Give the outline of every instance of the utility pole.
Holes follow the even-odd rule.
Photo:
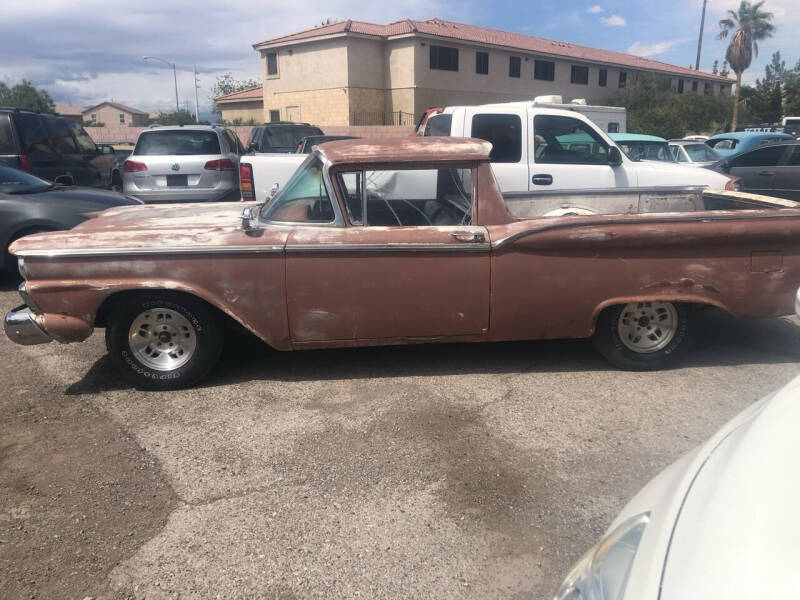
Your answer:
[[[156,60],[162,62],[167,65],[172,67],[173,73],[175,93],[176,108],[176,112],[180,112],[180,108],[178,96],[178,91],[176,69],[176,65],[162,58],[150,56],[142,56],[143,60]]]
[[[197,72],[196,65],[194,65],[193,68],[194,95],[195,97],[195,120],[199,125],[199,112],[198,93],[198,89]]]
[[[696,61],[695,66],[695,70],[699,70],[700,58],[701,54],[702,42],[704,27],[704,23],[706,10],[707,0],[703,0],[702,12],[700,28],[699,36],[698,41]]]

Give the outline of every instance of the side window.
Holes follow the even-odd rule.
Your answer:
[[[94,142],[81,126],[73,122],[69,122],[68,125],[71,130],[74,137],[80,150],[87,153],[96,152],[96,145]]]
[[[547,164],[577,164],[592,165],[607,164],[608,145],[587,123],[570,117],[547,115],[536,115],[534,119],[534,133],[536,138],[542,139],[544,148],[537,148],[536,162]]]
[[[23,113],[15,116],[17,130],[21,139],[22,153],[26,154],[43,153],[53,153],[55,152],[41,119],[38,115],[28,114]]]
[[[731,160],[730,167],[753,167],[776,166],[785,152],[786,146],[768,146],[749,152],[747,152]]]
[[[431,226],[466,225],[471,224],[472,203],[472,182],[470,169],[443,168],[438,169],[404,170],[370,170],[359,174],[345,173],[340,176],[340,185],[346,197],[347,210],[352,222],[370,226]],[[361,210],[356,200],[359,195],[363,186],[366,203],[366,215],[359,215]],[[362,183],[357,182],[360,176]]]
[[[674,159],[678,162],[687,162],[687,158],[681,150],[679,146],[670,146],[670,150]]]
[[[17,150],[13,139],[10,120],[8,115],[2,114],[4,115],[0,115],[0,155],[7,154],[17,154]]]
[[[72,136],[70,129],[66,120],[58,119],[43,119],[52,146],[57,152],[64,153],[77,153],[77,148],[76,143]]]
[[[337,175],[337,182],[343,196],[345,206],[349,222],[354,225],[359,225],[363,224],[363,197],[362,193],[363,185],[363,172],[346,172]]]
[[[284,188],[265,209],[267,219],[272,221],[287,222],[320,223],[331,223],[334,219],[334,211],[323,180],[323,165],[317,158],[307,163],[293,175]]]
[[[490,155],[490,161],[498,163],[516,163],[520,161],[522,145],[522,132],[521,119],[518,115],[508,114],[479,114],[472,117],[471,136],[488,141],[493,145]]]
[[[438,114],[428,118],[423,136],[450,136],[451,130],[452,118],[452,114]]]
[[[788,162],[788,166],[800,166],[800,145],[795,145],[792,152]]]

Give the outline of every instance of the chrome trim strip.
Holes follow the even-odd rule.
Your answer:
[[[545,196],[575,196],[602,195],[627,195],[692,193],[699,194],[706,190],[708,186],[652,186],[650,187],[593,188],[577,189],[573,188],[565,189],[554,189],[550,190],[546,189],[515,192],[502,192],[503,199],[515,200],[521,198]]]
[[[467,242],[462,244],[444,243],[407,243],[361,244],[309,244],[287,245],[286,249],[287,253],[314,252],[430,252],[451,251],[474,252],[481,251],[486,252],[491,249],[490,243],[471,243]]]
[[[35,250],[25,250],[16,252],[16,256],[43,258],[67,257],[106,256],[129,256],[175,254],[181,255],[190,254],[249,254],[282,253],[284,249],[284,245],[241,245],[237,246],[198,246],[188,247],[182,246],[174,247],[134,248],[123,247],[119,248],[82,248]]]
[[[722,214],[714,215],[707,212],[693,216],[689,214],[681,216],[655,217],[660,213],[651,213],[655,216],[624,219],[620,218],[611,218],[604,220],[596,220],[593,215],[591,221],[586,221],[587,217],[578,217],[568,222],[563,222],[550,223],[524,230],[502,239],[492,242],[491,246],[494,251],[523,237],[547,231],[564,229],[624,225],[672,223],[693,223],[699,222],[708,223],[716,221],[726,221],[748,219],[772,219],[779,218],[800,217],[800,211],[789,209],[776,209],[775,213],[764,213],[754,214],[749,211],[740,211],[740,214]],[[793,211],[792,215],[787,215],[786,211]]]

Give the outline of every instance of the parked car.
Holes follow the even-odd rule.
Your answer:
[[[600,352],[618,368],[641,370],[663,367],[681,355],[695,327],[698,306],[718,306],[739,317],[764,317],[791,314],[800,282],[800,207],[730,192],[695,191],[694,198],[664,193],[653,199],[621,202],[611,197],[606,215],[523,218],[528,207],[503,202],[489,163],[491,144],[475,139],[403,138],[376,141],[346,140],[319,145],[285,187],[267,205],[208,205],[149,207],[109,211],[69,231],[19,239],[10,250],[24,261],[26,282],[22,291],[26,306],[6,315],[6,333],[17,343],[76,342],[87,338],[95,327],[104,327],[111,360],[125,377],[143,389],[170,389],[191,385],[209,372],[219,358],[225,324],[233,320],[277,350],[432,342],[462,342],[593,337]]]
[[[705,143],[711,147],[724,158],[758,146],[781,140],[794,140],[793,136],[788,134],[773,132],[729,132],[715,135],[710,137]]]
[[[762,146],[720,160],[707,168],[718,172],[736,176],[742,191],[791,200],[800,201],[800,141],[785,142],[781,141]]]
[[[688,135],[681,139],[683,140],[690,141],[699,141],[704,142],[708,140],[710,136],[704,135]]]
[[[624,133],[612,133],[608,135],[622,150],[627,156],[633,160],[644,160],[664,162],[676,162],[673,158],[666,139],[656,136],[642,134]]]
[[[287,123],[271,123],[255,126],[251,130],[248,138],[247,147],[248,152],[263,153],[294,153],[301,139],[310,136],[325,135],[322,130],[307,123]]]
[[[331,141],[335,141],[347,139],[359,139],[355,136],[335,135],[315,135],[311,136],[307,136],[301,139],[298,143],[295,153],[302,154],[307,154],[311,152],[313,147],[320,144]]]
[[[123,165],[123,192],[146,202],[210,202],[239,200],[238,170],[239,160],[243,150],[241,143],[234,132],[224,127],[197,125],[193,126],[152,126],[139,135],[135,148]]]
[[[3,260],[0,264],[0,269],[7,273],[16,271],[16,259],[10,255],[7,249],[12,242],[26,235],[42,232],[68,229],[108,208],[140,204],[137,200],[125,197],[116,192],[84,187],[66,186],[50,182],[18,169],[0,165],[0,246],[3,250]]]
[[[793,598],[800,587],[800,561],[797,544],[800,537],[800,479],[795,475],[800,459],[800,437],[796,434],[800,416],[800,376],[778,391],[755,403],[726,424],[706,442],[685,455],[650,481],[625,507],[610,526],[605,536],[579,560],[554,596],[554,600],[682,600],[716,598],[731,600],[750,600],[756,598]]]
[[[119,187],[121,180],[114,157],[100,150],[81,126],[67,118],[17,109],[0,108],[0,163],[27,171],[37,176],[58,183],[103,188]]]
[[[712,148],[701,141],[682,139],[669,140],[669,149],[675,161],[689,165],[699,167],[706,167],[711,165],[721,159],[721,155]]]
[[[683,165],[630,160],[599,126],[579,111],[544,107],[535,102],[472,106],[449,107],[428,117],[426,128],[454,137],[472,137],[486,140],[493,144],[491,156],[493,169],[502,193],[559,193],[566,190],[591,189],[647,188],[670,186],[706,186],[713,189],[733,188],[734,181],[718,174],[710,177],[708,171]]]
[[[800,135],[800,116],[787,116],[782,119],[782,127],[784,128],[784,132],[792,135],[796,137]]]

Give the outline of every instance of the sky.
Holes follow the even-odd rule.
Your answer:
[[[200,116],[210,113],[211,90],[218,76],[228,72],[238,79],[260,79],[259,59],[252,43],[315,26],[325,19],[351,19],[382,23],[406,18],[419,19],[440,18],[606,49],[628,52],[682,66],[694,66],[702,0],[589,0],[491,0],[405,0],[401,2],[367,2],[351,0],[249,0],[242,2],[207,0],[123,0],[111,4],[104,0],[4,0],[0,28],[0,80],[12,85],[24,78],[48,90],[56,102],[87,107],[109,99],[144,110],[174,109],[175,97],[171,67],[142,59],[143,55],[157,56],[177,65],[179,99],[193,111],[192,66],[198,66]],[[774,12],[777,35],[759,45],[759,55],[743,79],[752,84],[777,50],[790,66],[800,59],[800,11],[796,10],[799,0],[767,0],[763,9]],[[709,0],[700,69],[709,71],[715,60],[723,61],[727,41],[717,39],[718,22],[739,0]]]

